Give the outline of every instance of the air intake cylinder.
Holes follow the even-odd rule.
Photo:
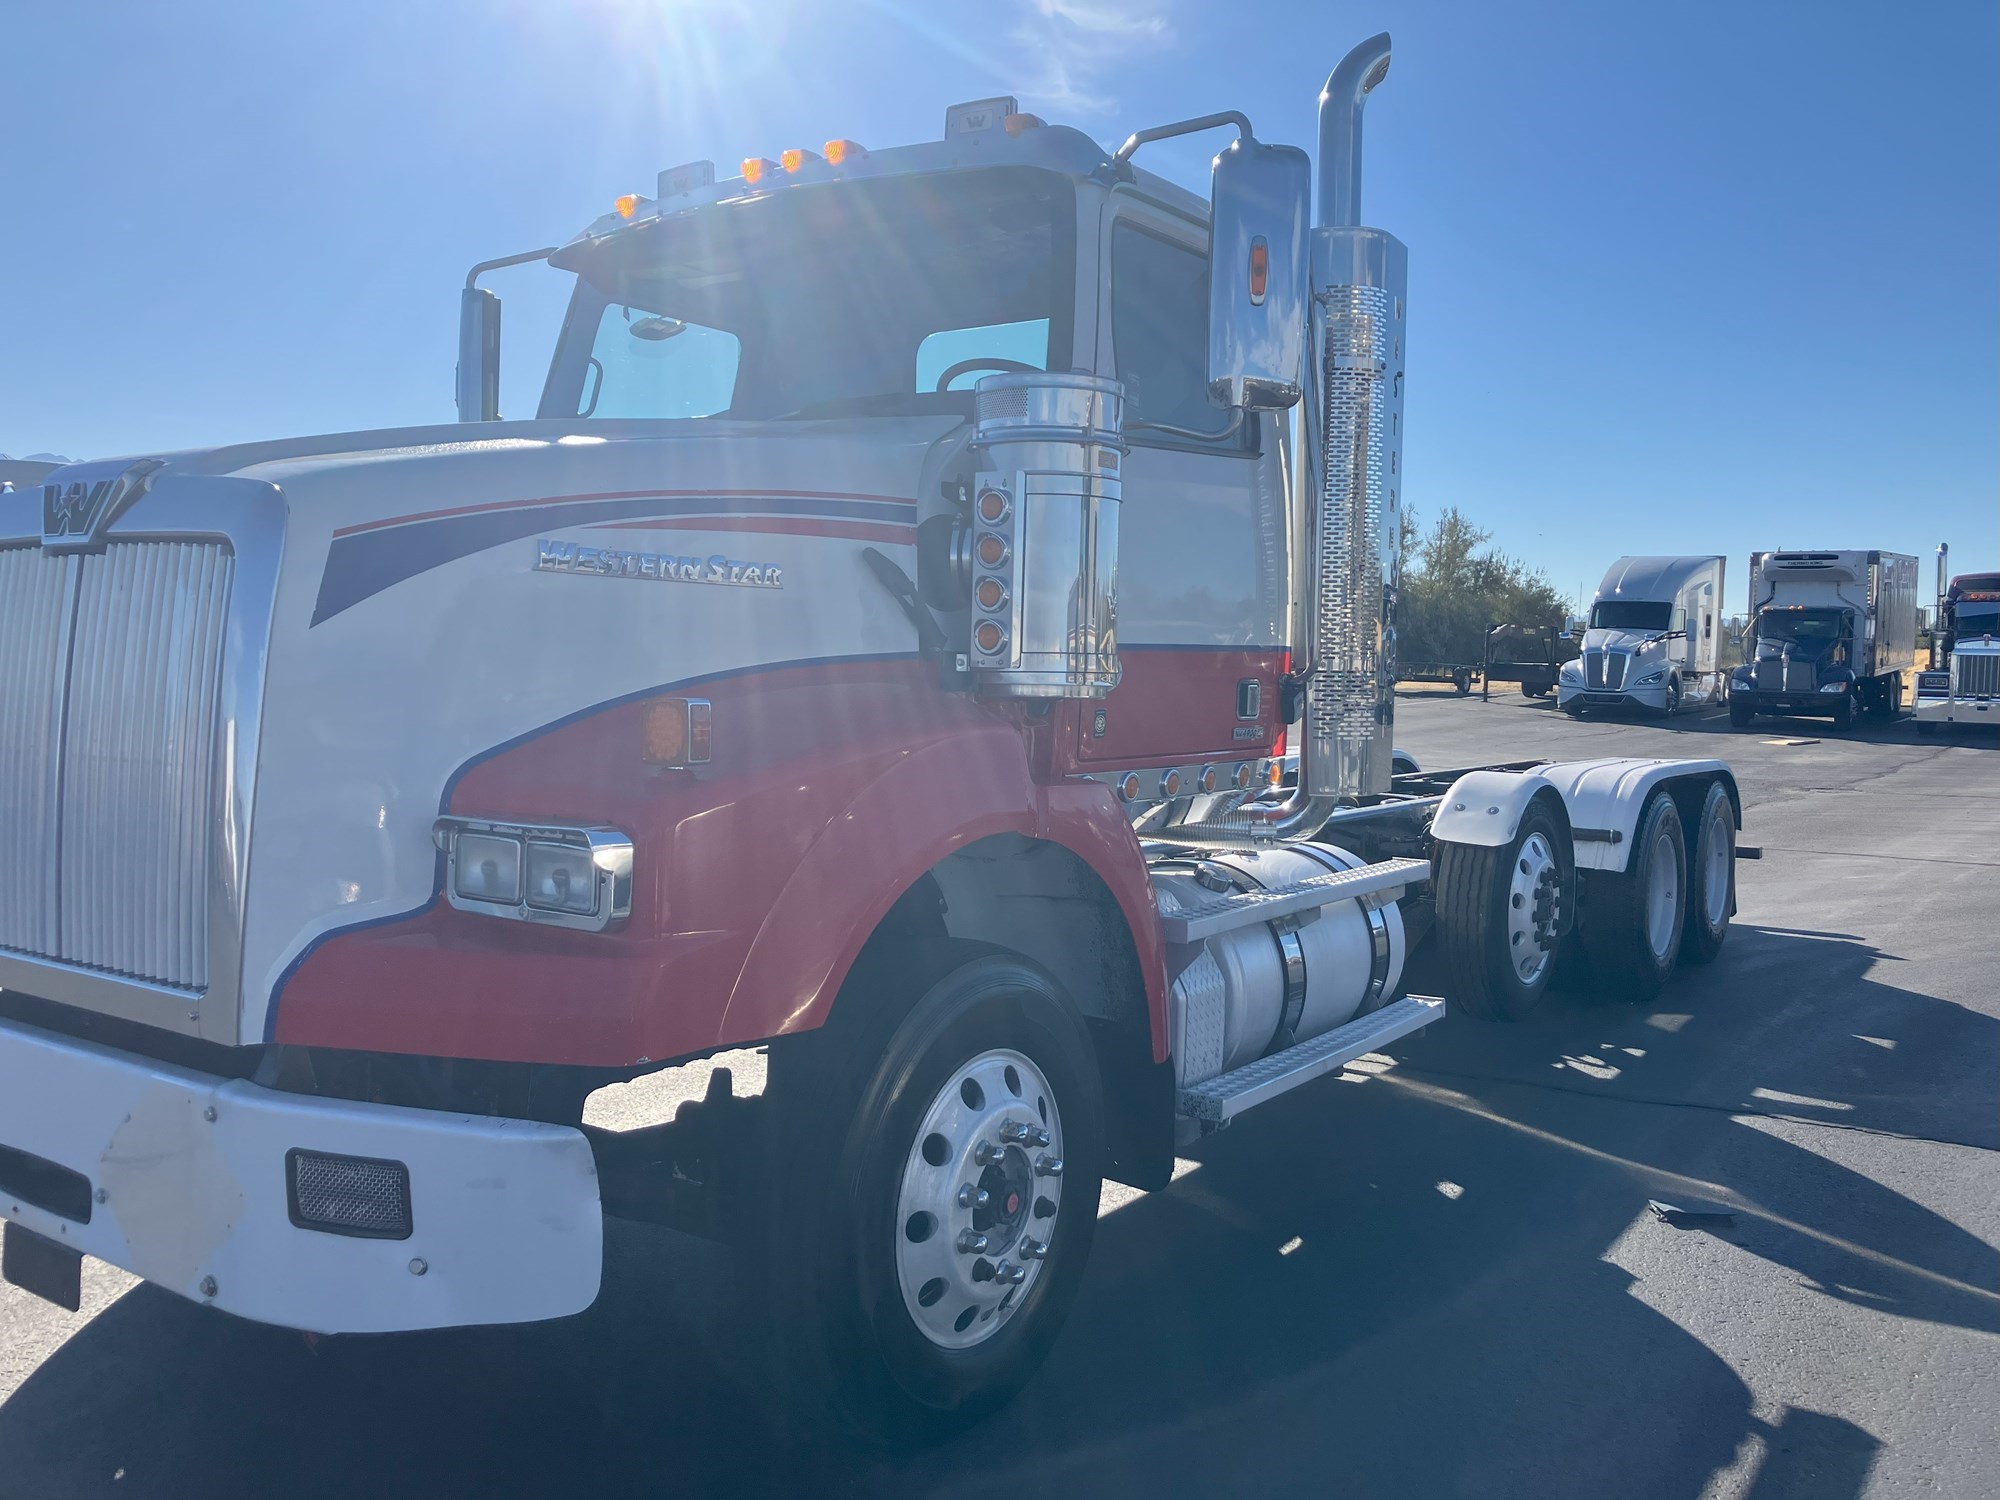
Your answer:
[[[979,692],[988,696],[1092,699],[1107,696],[1120,678],[1116,647],[1116,565],[1122,455],[1122,387],[1117,381],[1083,374],[1035,372],[986,376],[978,382],[974,443],[981,459],[972,499],[969,576],[972,596],[969,663]]]

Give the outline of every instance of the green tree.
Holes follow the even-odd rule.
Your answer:
[[[1397,613],[1398,657],[1401,662],[1475,663],[1481,660],[1484,631],[1495,623],[1559,627],[1566,614],[1565,603],[1543,573],[1489,547],[1490,533],[1476,526],[1457,507],[1447,507],[1428,531],[1421,530],[1414,512],[1404,511],[1403,530],[1405,561]]]

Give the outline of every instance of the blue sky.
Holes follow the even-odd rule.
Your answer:
[[[723,164],[840,135],[879,145],[935,136],[949,102],[1003,91],[1110,144],[1142,125],[1233,106],[1250,114],[1261,138],[1311,145],[1315,93],[1346,46],[1379,28],[1395,34],[1395,67],[1369,105],[1364,214],[1412,249],[1408,496],[1422,514],[1456,503],[1566,591],[1589,586],[1620,551],[1726,552],[1734,600],[1752,547],[1840,545],[1920,552],[1948,538],[1960,568],[2000,563],[1996,269],[1996,10],[1989,0],[1666,5],[1445,3],[1198,5],[1189,0],[1025,0],[974,7],[905,0],[352,0],[339,6],[111,3],[90,7],[0,5],[11,97],[0,139],[0,450],[88,456],[448,419],[458,284],[472,261],[564,239],[662,167],[706,155]],[[559,277],[535,267],[493,278],[507,300],[504,410],[530,411],[560,305]],[[1202,187],[1211,138],[1147,148],[1151,166]]]

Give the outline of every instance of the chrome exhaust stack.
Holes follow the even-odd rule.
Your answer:
[[[1355,47],[1334,70],[1320,97],[1319,221],[1311,236],[1312,333],[1307,356],[1306,461],[1298,467],[1317,491],[1308,497],[1312,654],[1303,733],[1301,787],[1310,796],[1346,800],[1390,790],[1395,678],[1394,610],[1400,578],[1402,412],[1407,250],[1393,235],[1360,226],[1361,116],[1366,96],[1388,73],[1391,40],[1383,33]]]
[[[1301,649],[1293,664],[1307,683],[1298,786],[1282,804],[1243,807],[1215,818],[1160,830],[1161,836],[1192,844],[1244,844],[1313,837],[1340,805],[1391,787],[1395,668],[1394,610],[1400,581],[1402,408],[1407,251],[1393,235],[1360,226],[1361,114],[1366,97],[1388,74],[1391,39],[1385,32],[1358,45],[1334,68],[1320,97],[1317,225],[1308,234],[1309,322],[1297,429],[1301,449],[1293,466],[1295,537],[1307,561]]]

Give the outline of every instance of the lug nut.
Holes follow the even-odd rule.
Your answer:
[[[973,1155],[974,1162],[981,1166],[991,1165],[1002,1155],[1001,1149],[990,1141],[982,1140],[976,1144]]]
[[[995,1279],[996,1271],[992,1262],[982,1258],[976,1261],[972,1267],[971,1278],[974,1282],[983,1282]]]
[[[999,1133],[1000,1139],[1007,1143],[1026,1144],[1032,1137],[1033,1131],[1027,1124],[1015,1122],[1002,1124]]]
[[[1049,1131],[1043,1128],[1035,1128],[1032,1133],[1033,1145],[1045,1148],[1051,1145],[1052,1138]]]
[[[1034,1166],[1037,1175],[1055,1177],[1062,1175],[1064,1165],[1062,1158],[1049,1155],[1045,1153],[1036,1158]]]
[[[1044,1196],[1038,1196],[1033,1208],[1033,1214],[1036,1219],[1046,1219],[1054,1216],[1057,1211],[1057,1206],[1052,1200]]]
[[[962,1185],[955,1196],[958,1207],[975,1209],[988,1207],[990,1201],[990,1193],[970,1183]]]
[[[960,1254],[975,1255],[982,1253],[988,1248],[989,1240],[986,1234],[969,1229],[960,1232],[955,1244]]]
[[[1003,1259],[994,1270],[995,1280],[1004,1285],[1019,1286],[1026,1278],[1026,1268]]]
[[[1025,1260],[1041,1260],[1046,1258],[1048,1248],[1047,1244],[1025,1236],[1019,1243],[1019,1252]]]

